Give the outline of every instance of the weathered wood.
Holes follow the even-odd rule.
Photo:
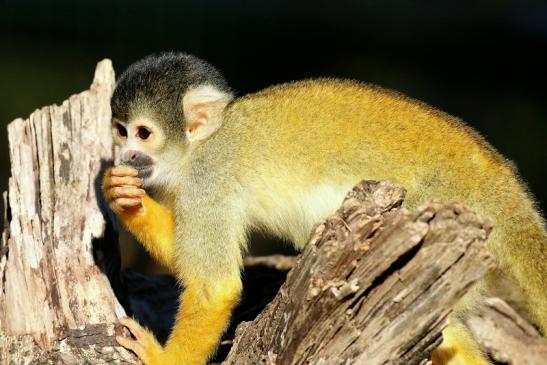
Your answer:
[[[291,269],[295,266],[296,262],[296,256],[289,256],[278,254],[267,256],[248,256],[244,258],[244,268],[259,267],[265,267],[270,268],[281,271],[287,271]]]
[[[91,89],[71,97],[60,106],[53,105],[37,110],[26,120],[16,119],[8,127],[12,177],[9,182],[7,219],[8,225],[3,233],[0,254],[0,351],[3,364],[50,363],[77,364],[84,359],[89,363],[105,363],[113,361],[134,361],[134,355],[116,346],[113,338],[118,317],[126,314],[115,297],[107,278],[96,262],[105,263],[100,246],[106,249],[117,246],[114,235],[104,235],[108,227],[104,215],[106,211],[102,205],[99,189],[101,170],[114,158],[110,127],[111,115],[109,101],[115,83],[113,67],[108,59],[98,63]]]
[[[453,306],[464,293],[493,266],[493,261],[483,244],[491,225],[458,204],[441,205],[437,203],[424,204],[412,213],[400,208],[404,194],[403,190],[388,183],[364,182],[350,193],[339,210],[315,230],[309,243],[275,299],[254,322],[241,324],[236,332],[234,345],[224,364],[421,364],[426,363],[429,352],[439,344],[442,331]]]
[[[512,308],[506,302],[499,298],[488,298],[478,310],[470,314],[466,319],[466,323],[477,340],[492,359],[500,364],[525,365],[543,365],[547,363],[547,340],[528,322],[524,319]]]

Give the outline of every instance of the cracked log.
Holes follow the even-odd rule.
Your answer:
[[[400,207],[404,197],[404,190],[387,183],[367,181],[357,186],[349,194],[339,210],[315,230],[310,241],[273,302],[251,323],[243,323],[237,329],[233,347],[223,365],[265,364],[423,364],[427,362],[428,353],[441,342],[441,334],[453,306],[463,294],[493,266],[493,261],[483,244],[491,225],[457,203],[445,205],[434,203],[423,204],[412,213]]]
[[[115,258],[116,238],[105,218],[98,189],[100,171],[113,159],[113,149],[110,127],[111,115],[109,101],[115,82],[113,69],[110,60],[99,62],[90,90],[71,97],[60,106],[50,106],[34,111],[27,120],[17,119],[8,126],[11,170],[8,195],[4,195],[5,219],[6,224],[0,245],[0,364],[56,363],[67,364],[87,363],[92,364],[136,362],[133,354],[115,345],[114,334],[120,327],[117,319],[126,314],[116,298],[104,271],[117,267],[115,262],[106,261],[106,257]]]

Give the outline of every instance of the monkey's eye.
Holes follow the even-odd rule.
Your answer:
[[[116,123],[115,127],[119,136],[124,137],[128,136],[127,135],[127,131],[125,127],[121,124],[120,123]]]
[[[144,127],[139,127],[137,130],[137,134],[140,139],[145,140],[150,136],[151,132],[150,130]]]

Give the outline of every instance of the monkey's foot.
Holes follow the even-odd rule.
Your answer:
[[[145,365],[153,365],[160,364],[160,358],[164,351],[162,347],[151,332],[144,328],[137,322],[130,318],[126,317],[120,319],[120,323],[129,329],[131,333],[135,338],[134,340],[126,337],[119,336],[115,337],[117,341],[121,346],[134,352]]]

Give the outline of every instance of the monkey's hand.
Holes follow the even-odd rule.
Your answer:
[[[162,347],[151,332],[132,319],[130,318],[126,317],[120,319],[120,323],[128,328],[135,339],[119,336],[116,337],[116,341],[122,346],[134,352],[145,365],[157,364],[161,363],[160,359],[162,356],[164,351]]]
[[[118,166],[110,169],[106,172],[103,183],[103,189],[104,195],[111,208],[115,212],[122,223],[143,245],[148,252],[160,263],[168,269],[173,270],[174,252],[173,248],[174,236],[174,219],[170,211],[148,196],[141,187],[142,181],[137,177],[138,173],[135,169],[125,166]]]
[[[121,215],[122,213],[131,214],[142,214],[144,210],[143,199],[145,195],[145,191],[141,188],[142,182],[138,175],[138,171],[132,168],[125,166],[119,166],[109,169],[106,173],[102,185],[105,197],[111,208],[116,214]]]

